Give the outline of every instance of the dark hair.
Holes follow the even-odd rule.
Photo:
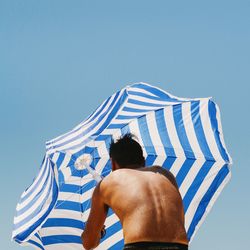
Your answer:
[[[145,159],[143,155],[142,147],[141,146],[137,141],[132,138],[136,137],[130,133],[128,133],[123,136],[119,138],[117,142],[112,141],[110,145],[109,154],[113,161],[114,160],[121,168],[125,168],[128,166],[136,168],[139,167],[144,167],[145,165]]]

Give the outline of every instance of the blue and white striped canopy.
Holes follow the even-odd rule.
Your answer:
[[[217,105],[209,98],[188,99],[175,97],[160,89],[145,83],[137,83],[126,87],[105,100],[89,117],[69,132],[46,143],[46,153],[38,174],[31,186],[25,190],[16,208],[17,212],[14,220],[13,239],[21,244],[32,244],[36,249],[59,250],[82,249],[81,234],[89,213],[92,193],[96,185],[95,174],[104,177],[110,173],[111,167],[108,150],[112,138],[118,138],[129,131],[136,136],[143,149],[146,160],[146,165],[159,165],[170,170],[175,176],[183,199],[185,214],[185,225],[189,239],[191,240],[210,210],[218,196],[231,177],[230,166],[232,161],[226,149],[223,137],[219,110]],[[123,243],[123,236],[121,224],[115,214],[110,210],[105,223],[108,232],[96,249],[122,249]]]

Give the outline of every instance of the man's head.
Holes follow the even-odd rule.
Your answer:
[[[134,169],[142,167],[146,166],[145,165],[145,158],[143,157],[143,153],[142,149],[140,145],[137,141],[132,138],[134,137],[132,134],[128,133],[123,136],[116,142],[112,141],[110,147],[109,154],[111,159],[112,165],[112,169],[113,171],[117,169],[124,168],[130,168]]]

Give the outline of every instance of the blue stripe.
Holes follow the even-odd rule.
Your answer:
[[[120,124],[111,124],[106,128],[109,129],[119,129],[127,125],[127,123],[122,123]]]
[[[89,123],[93,121],[100,113],[101,115],[101,113],[106,107],[112,96],[111,96],[107,99],[106,100],[100,109],[88,122]],[[94,114],[96,112],[95,110],[93,113]],[[95,109],[97,110],[99,108]]]
[[[121,225],[120,221],[115,222],[112,226],[111,226],[108,228],[107,228],[105,237],[101,240],[101,242],[105,241],[107,239],[117,232],[121,230],[122,229],[122,225]],[[113,215],[114,213],[112,209],[111,208],[108,210],[108,214],[107,217],[109,217]]]
[[[48,245],[64,243],[73,243],[82,244],[81,236],[67,235],[52,235],[54,236],[50,236],[42,237],[43,241],[43,243],[45,246]]]
[[[80,138],[81,138],[94,129],[103,119],[108,112],[112,109],[112,111],[105,120],[106,121],[104,124],[98,131],[102,130],[105,125],[110,120],[111,120],[116,113],[116,112],[118,108],[121,104],[120,102],[122,102],[124,97],[124,94],[122,95],[117,103],[116,102],[118,98],[120,93],[120,92],[121,91],[117,92],[111,104],[110,105],[109,109],[106,110],[105,113],[102,114],[94,124],[80,134],[68,140],[67,141],[54,146],[52,147],[55,149],[59,147],[63,146]],[[91,139],[87,139],[83,142],[79,144],[80,145],[84,143],[85,143]],[[72,149],[78,147],[78,145],[77,146],[73,147],[70,148]],[[116,106],[115,104],[116,103]]]
[[[81,229],[85,228],[84,227],[84,225],[83,221],[73,219],[63,218],[48,218],[44,224],[43,224],[42,228],[53,227],[71,227]]]
[[[137,83],[139,84],[135,84],[131,87],[135,87],[143,89],[155,95],[164,100],[171,101],[179,101],[176,99],[172,98],[164,92],[163,91],[156,88],[152,86],[146,85],[142,83]]]
[[[213,131],[215,140],[217,144],[217,146],[223,159],[227,162],[229,163],[229,158],[227,153],[221,142],[219,134],[220,134],[218,126],[218,122],[216,118],[216,114],[217,112],[215,103],[209,100],[208,106],[209,110],[210,121],[212,126]]]
[[[152,155],[148,155],[145,160],[145,164],[146,166],[150,166],[154,165],[155,159],[156,161],[157,156]]]
[[[170,170],[176,160],[176,157],[170,157],[172,156],[166,158],[166,159],[162,165],[162,167],[166,168],[164,169]]]
[[[108,134],[110,135],[100,135],[94,140],[97,141],[103,141],[105,144],[107,149],[109,148],[112,140],[112,135]],[[98,152],[98,148],[96,147],[93,153],[93,157],[94,159],[97,158],[101,158],[101,157]],[[95,168],[97,164],[95,164],[94,167]]]
[[[66,184],[66,183],[61,186],[60,189],[61,192],[78,193],[79,193],[79,190],[87,191],[92,188],[96,184],[95,180],[88,180],[90,181],[82,186],[80,185],[70,184]]]
[[[164,104],[149,103],[146,102],[140,101],[137,101],[139,100],[129,98],[128,101],[128,103],[139,105],[151,107],[163,107],[166,105]]]
[[[79,147],[84,145],[90,141],[91,141],[93,137],[97,136],[108,126],[111,121],[115,116],[119,110],[119,109],[122,104],[126,99],[127,97],[124,93],[117,102],[117,103],[110,113],[106,119],[105,117],[105,122],[103,124],[98,130],[98,131],[82,142],[77,145],[76,145],[72,147],[66,149],[68,150],[73,150]],[[92,126],[94,127],[88,130],[91,130],[99,124],[103,119],[101,119],[94,125]],[[82,137],[82,135],[78,136],[81,137]],[[85,131],[87,131],[86,129]]]
[[[35,233],[34,237],[35,237],[40,241],[42,242],[42,240],[39,234],[37,233]]]
[[[51,181],[50,185],[49,186],[48,192],[47,192],[45,197],[44,198],[39,204],[37,208],[32,210],[31,214],[30,214],[19,222],[15,224],[15,228],[18,228],[24,225],[29,221],[34,218],[34,216],[38,214],[41,210],[42,206],[43,207],[47,200],[50,194],[50,191],[53,184],[53,177],[50,177]],[[43,193],[41,193],[38,198],[33,198],[36,199],[31,201],[33,202],[28,203],[26,207],[17,212],[17,215],[20,216],[25,212],[31,207],[32,207],[37,200]]]
[[[180,187],[185,178],[188,174],[188,173],[196,160],[194,159],[186,159],[177,175],[176,176],[176,180],[179,187]]]
[[[119,250],[123,249],[124,244],[124,240],[123,239],[119,241],[110,247],[109,250]]]
[[[43,215],[43,216],[38,219],[35,223],[26,230],[22,232],[15,237],[15,240],[22,241],[24,241],[35,229],[41,225],[41,224],[45,219],[48,215],[52,209],[53,208],[58,196],[58,190],[57,185],[55,179],[54,181],[52,191],[52,200],[49,207]],[[34,216],[34,214],[31,215],[33,216],[28,216],[31,218],[28,218],[27,222],[33,218]]]
[[[209,161],[205,162],[199,171],[192,183],[185,195],[183,199],[184,208],[185,212],[186,212],[190,204],[198,190],[202,184],[209,171],[214,164],[214,162],[212,161]]]
[[[109,159],[106,164],[105,165],[105,166],[102,171],[101,174],[102,177],[105,177],[110,174],[110,173],[112,169],[111,162]]]
[[[121,230],[122,228],[122,226],[120,222],[118,221],[115,223],[106,230],[106,234],[104,238],[103,238],[101,242],[102,242],[110,237],[114,234]]]
[[[32,244],[41,249],[41,250],[45,250],[43,246],[40,244],[32,240],[27,241],[31,244]]]
[[[187,136],[183,121],[182,110],[182,105],[180,104],[173,106],[173,113],[175,125],[179,140],[181,144],[185,154],[186,158],[194,159],[195,157],[194,153],[193,152],[188,139]]]
[[[110,124],[110,122],[117,113],[118,112],[121,105],[123,104],[127,97],[127,94],[124,92],[119,99],[114,107],[111,112],[105,120],[104,124],[103,124],[93,136],[98,135]],[[119,92],[118,93],[119,95]]]
[[[149,112],[152,110],[148,109],[150,110],[146,109],[143,109],[133,108],[125,106],[122,110],[123,111],[137,113],[145,112]]]
[[[58,176],[59,188],[60,190],[60,187],[65,181],[64,175],[63,175],[62,171],[58,171]]]
[[[194,128],[199,145],[203,153],[206,160],[213,160],[214,162],[214,159],[212,155],[206,140],[205,134],[203,128],[203,127],[200,116],[200,102],[198,101],[193,101],[195,102],[191,102],[191,112]]]
[[[229,172],[228,166],[225,164],[220,170],[214,179],[212,183],[207,191],[201,200],[190,225],[187,233],[189,241],[192,236],[194,232],[197,225],[203,216],[209,203],[217,190],[225,179]]]
[[[92,196],[91,198],[83,202],[81,206],[81,211],[83,214],[86,210],[91,208]]]
[[[100,135],[94,139],[96,140],[94,141],[105,141],[106,139],[110,139],[110,135]]]
[[[169,137],[169,133],[167,129],[164,112],[164,109],[160,109],[156,111],[155,110],[155,114],[156,120],[157,128],[162,144],[163,144],[166,155],[169,157],[169,156],[176,157],[175,152],[172,145]]]
[[[48,171],[48,173],[45,180],[43,185],[41,186],[40,190],[37,190],[38,192],[33,199],[28,202],[23,208],[17,211],[17,215],[19,216],[26,212],[29,208],[33,206],[42,195],[44,195],[45,189],[49,179],[51,180],[51,183],[47,192],[46,196],[43,200],[44,202],[48,196],[52,183],[51,171]],[[40,209],[38,206],[38,210]]]
[[[115,118],[118,120],[134,119],[138,118],[139,115],[133,115],[135,116],[131,115],[119,115]]]
[[[28,187],[25,191],[29,190],[29,192],[25,194],[25,196],[21,198],[19,202],[20,204],[22,203],[30,197],[34,192],[40,184],[41,181],[44,176],[45,173],[48,166],[47,165],[48,163],[48,159],[44,157],[43,162],[42,162],[40,170],[37,176],[34,180],[33,183],[37,180],[36,179],[41,171],[42,171],[42,174],[41,174],[39,179],[35,185],[30,189],[30,188],[33,184],[30,185],[30,187]]]
[[[56,162],[57,168],[59,169],[62,163],[65,158],[66,154],[61,152],[60,151],[59,156]]]
[[[58,200],[54,209],[60,209],[69,210],[78,211],[78,212],[82,210],[81,207],[81,203],[77,202],[70,201],[64,200]]]
[[[136,96],[135,99],[138,95],[139,96],[153,100],[162,101],[162,99],[156,96],[152,96],[141,92],[135,91],[128,91],[129,96],[130,95],[132,95]]]
[[[121,132],[122,136],[126,134],[131,132],[129,126],[130,125],[128,125],[124,126],[122,129],[121,127]]]
[[[141,116],[138,120],[138,125],[143,143],[145,149],[147,153],[146,164],[148,165],[152,165],[155,160],[157,156],[156,152],[151,139],[148,127],[146,118],[145,116]]]

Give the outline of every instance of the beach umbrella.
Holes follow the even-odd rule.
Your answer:
[[[22,245],[31,244],[37,249],[65,249],[82,249],[80,237],[89,213],[93,189],[100,180],[111,172],[111,165],[109,157],[109,148],[112,138],[116,139],[127,133],[131,133],[135,135],[142,146],[147,166],[158,165],[170,170],[176,178],[183,201],[185,213],[185,227],[190,241],[192,239],[231,176],[230,167],[232,161],[226,149],[223,137],[219,108],[210,98],[200,98],[190,99],[176,97],[158,88],[145,83],[137,83],[126,87],[111,96],[100,105],[91,115],[72,130],[46,143],[46,153],[38,174],[31,185],[24,191],[17,206],[12,238]],[[105,224],[107,232],[97,249],[122,249],[123,243],[122,227],[118,219],[110,208]]]

